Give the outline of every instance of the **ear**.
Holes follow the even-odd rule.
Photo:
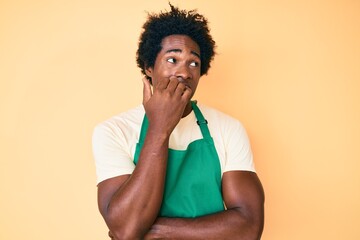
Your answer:
[[[153,72],[153,68],[151,67],[145,67],[145,72],[148,77],[152,78]]]

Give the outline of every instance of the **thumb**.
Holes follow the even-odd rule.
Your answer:
[[[146,77],[147,76],[143,77],[142,82],[143,80],[143,104],[144,104],[151,98],[152,94],[151,85],[149,81]]]

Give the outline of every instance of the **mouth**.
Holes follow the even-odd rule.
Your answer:
[[[179,82],[184,84],[187,88],[191,89],[190,85],[181,77],[177,77],[177,79]]]

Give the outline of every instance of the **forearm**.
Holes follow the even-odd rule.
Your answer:
[[[191,105],[190,100],[192,91],[182,83],[174,76],[156,82],[153,88],[153,94],[151,88],[149,81],[144,80],[143,103],[145,111],[149,124],[144,143],[142,147],[136,167],[130,176],[120,176],[117,178],[109,181],[101,186],[99,201],[100,210],[111,232],[115,239],[142,239],[152,226],[158,215],[163,196],[167,165],[169,138],[171,133],[178,123],[184,114],[184,110],[188,106],[188,114],[191,110]]]
[[[131,176],[127,180],[116,192],[110,200],[106,213],[105,219],[111,232],[116,236],[126,236],[133,239],[142,237],[148,230],[156,219],[162,200],[166,171],[168,148],[168,136],[161,135],[153,131],[150,127],[141,151],[137,165]]]
[[[263,219],[255,219],[247,216],[238,209],[231,209],[222,212],[197,218],[158,218],[147,235],[145,239],[155,239],[159,238],[164,239],[189,239],[193,240],[200,239],[226,239],[255,240],[260,239],[263,226]]]

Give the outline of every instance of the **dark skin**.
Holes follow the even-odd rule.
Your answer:
[[[223,173],[222,182],[223,201],[228,209],[222,212],[197,218],[170,218],[158,217],[158,213],[161,206],[165,179],[170,135],[182,117],[186,116],[192,111],[190,101],[197,87],[200,77],[200,50],[197,44],[187,36],[181,35],[171,35],[162,40],[162,49],[157,56],[154,67],[146,68],[146,74],[152,78],[153,87],[144,78],[143,104],[149,120],[149,127],[141,153],[136,167],[131,175],[124,175],[105,180],[98,185],[98,199],[99,209],[109,228],[109,236],[113,239],[242,239],[251,240],[260,239],[263,227],[264,215],[264,194],[260,181],[255,173],[244,171],[231,171]]]

